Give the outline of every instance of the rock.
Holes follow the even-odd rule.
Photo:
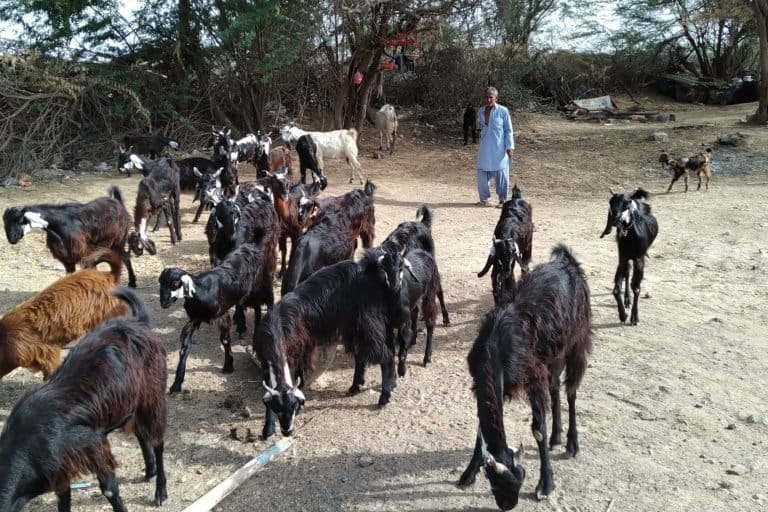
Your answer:
[[[765,419],[762,415],[758,414],[750,414],[745,417],[745,422],[749,424],[760,424],[767,423]]]
[[[246,419],[250,418],[252,416],[252,412],[249,406],[244,406],[241,412],[241,416]]]
[[[234,440],[241,441],[245,441],[248,433],[244,427],[232,427],[230,430],[230,438]]]
[[[186,481],[186,477],[185,475],[181,475],[178,480],[181,483],[185,483]]]
[[[720,135],[717,139],[717,143],[721,145],[727,145],[737,147],[746,145],[750,136],[747,134],[740,132],[734,132]]]
[[[730,489],[733,487],[733,483],[728,481],[723,480],[723,481],[718,482],[719,487],[723,489]]]
[[[734,423],[729,423],[726,427],[727,430],[735,430],[736,428],[736,424]]]
[[[656,142],[668,142],[669,138],[667,134],[663,132],[654,132],[649,136],[649,140]]]
[[[223,400],[222,407],[226,408],[231,410],[242,409],[244,405],[243,400],[239,396],[233,395],[229,395]]]
[[[77,164],[77,169],[81,171],[89,171],[93,169],[94,167],[94,163],[88,160],[84,159],[80,160]]]
[[[713,323],[723,323],[722,319],[721,319],[718,317],[712,317],[709,321]]]
[[[451,470],[451,474],[460,474],[462,473],[464,469],[463,466],[456,466]]]
[[[648,120],[652,122],[665,123],[677,120],[675,114],[669,113],[659,113],[659,114],[648,116]]]
[[[249,427],[246,431],[246,434],[245,441],[250,443],[255,442],[259,440],[259,437],[257,433],[254,432],[253,433]]]
[[[107,162],[103,161],[92,168],[96,171],[101,172],[107,172],[111,170],[111,168]]]
[[[374,462],[373,458],[371,456],[365,455],[359,458],[357,462],[358,466],[363,467],[367,467],[371,466]]]
[[[9,188],[18,184],[14,177],[8,176],[3,180],[2,185],[5,188]]]
[[[660,392],[668,393],[670,392],[669,388],[663,385],[660,385],[658,388]]]
[[[749,469],[745,466],[741,464],[733,464],[730,468],[726,470],[726,474],[732,475],[741,476],[749,472]]]

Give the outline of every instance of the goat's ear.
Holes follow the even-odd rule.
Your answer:
[[[220,167],[212,176],[215,178],[217,178],[220,176],[224,169],[224,167]]]
[[[231,128],[227,130],[226,135],[229,136],[231,135]]]
[[[610,194],[612,195],[616,195],[615,194],[612,189],[613,188],[608,187],[610,188],[608,189]]]
[[[201,177],[203,176],[203,172],[202,174],[197,167],[193,167],[193,171],[194,173],[197,177]]]
[[[118,149],[120,153],[125,153],[127,149],[120,144],[118,144]]]

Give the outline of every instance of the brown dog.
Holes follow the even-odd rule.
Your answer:
[[[711,148],[707,148],[705,152],[699,153],[691,157],[673,159],[665,152],[660,155],[659,160],[663,167],[672,169],[674,173],[670,184],[666,192],[669,193],[674,183],[682,176],[685,184],[685,191],[687,194],[688,188],[688,177],[689,171],[695,171],[698,176],[698,182],[697,191],[700,190],[703,176],[705,180],[705,189],[707,190],[712,173],[711,166]]]

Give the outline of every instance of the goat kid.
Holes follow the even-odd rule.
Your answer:
[[[156,476],[153,504],[160,507],[167,498],[166,476],[164,469],[164,440],[167,421],[166,403],[163,391],[167,376],[166,353],[157,335],[148,327],[149,317],[144,306],[133,292],[123,288],[114,294],[131,308],[134,317],[106,321],[89,332],[45,383],[22,398],[13,408],[0,435],[0,511],[17,512],[33,498],[47,492],[55,492],[58,497],[58,511],[71,511],[70,483],[82,473],[95,473],[102,493],[108,500],[114,512],[125,512],[126,508],[120,495],[115,470],[117,463],[111,451],[108,434],[115,431],[133,431],[139,443],[145,463],[145,482]]]
[[[306,183],[306,170],[309,169],[314,183],[320,182],[320,190],[325,190],[328,182],[326,177],[319,165],[317,154],[317,145],[311,135],[305,134],[298,138],[296,144],[296,150],[299,156],[301,180],[302,185]]]
[[[616,226],[616,239],[619,261],[615,274],[613,294],[617,304],[620,322],[624,323],[627,317],[625,308],[632,306],[630,318],[631,325],[636,325],[639,321],[638,304],[641,286],[644,275],[645,258],[648,250],[658,234],[658,224],[651,212],[651,206],[644,201],[651,197],[649,193],[640,187],[630,194],[616,193],[609,189],[611,195],[606,226],[600,237],[601,238],[611,233],[612,228]],[[629,266],[631,260],[633,269],[631,285],[635,300],[630,300]],[[624,282],[624,301],[621,300],[622,284]]]
[[[397,135],[398,123],[396,112],[394,107],[389,104],[385,104],[376,112],[375,119],[375,123],[380,135],[380,143],[379,150],[385,149],[384,143],[386,140],[386,148],[391,156],[393,152]]]
[[[295,143],[302,135],[310,135],[317,146],[317,162],[320,169],[325,169],[324,158],[345,158],[351,167],[350,184],[357,174],[361,186],[365,181],[362,171],[362,167],[357,158],[358,153],[357,142],[358,132],[354,129],[348,129],[325,132],[307,132],[291,124],[282,126],[280,133],[283,140],[289,144]]]
[[[503,400],[526,394],[532,410],[532,432],[537,444],[540,462],[540,476],[535,490],[538,499],[544,499],[554,491],[555,486],[548,451],[561,443],[560,377],[564,368],[569,417],[566,453],[574,458],[579,451],[575,404],[577,391],[587,366],[587,357],[591,350],[591,323],[590,292],[580,265],[566,246],[558,245],[552,250],[552,261],[538,266],[521,278],[514,300],[488,313],[467,358],[476,396],[479,425],[473,456],[459,481],[460,486],[472,485],[481,466],[484,470],[499,508],[509,511],[517,504],[521,487],[526,474],[522,464],[522,444],[517,451],[508,447],[505,433]],[[552,433],[547,447],[546,408],[549,393],[552,404]]]
[[[161,308],[166,309],[179,298],[184,298],[184,307],[189,320],[182,329],[180,339],[181,344],[179,361],[174,381],[170,389],[171,394],[180,392],[185,375],[186,361],[190,353],[192,336],[199,328],[202,322],[218,324],[220,340],[225,352],[223,373],[232,373],[234,369],[230,331],[232,322],[228,312],[232,306],[239,305],[245,308],[250,307],[254,309],[255,328],[259,325],[261,317],[260,305],[272,306],[273,300],[272,280],[264,277],[270,275],[269,268],[265,268],[267,256],[260,237],[252,244],[243,244],[234,249],[219,265],[194,277],[181,268],[165,268],[159,276]],[[274,256],[270,269],[274,270]]]
[[[478,125],[476,109],[474,107],[471,103],[467,103],[463,115],[463,131],[464,145],[468,145],[468,139],[471,132],[473,144],[477,142],[478,131]]]
[[[520,190],[515,184],[512,191],[512,199],[504,203],[500,217],[495,228],[489,255],[484,268],[477,274],[479,279],[487,274],[488,270],[492,267],[491,279],[494,302],[497,306],[508,301],[513,297],[515,288],[514,265],[518,263],[523,274],[528,272],[532,251],[532,239],[533,233],[532,208],[528,202],[523,199]]]

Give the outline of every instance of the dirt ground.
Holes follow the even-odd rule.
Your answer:
[[[740,511],[768,509],[768,399],[765,374],[768,289],[768,170],[762,153],[768,138],[766,128],[746,128],[737,122],[755,106],[705,107],[668,104],[679,120],[668,125],[626,124],[583,124],[541,115],[514,115],[517,145],[513,178],[535,209],[534,263],[546,261],[555,242],[570,244],[585,268],[592,294],[594,350],[578,399],[581,451],[577,459],[564,459],[561,449],[552,454],[557,491],[548,501],[536,502],[533,492],[539,468],[526,402],[507,404],[506,427],[511,445],[524,444],[527,475],[518,509],[573,511]],[[294,445],[217,507],[221,511],[281,510],[304,511],[448,511],[497,509],[485,478],[463,491],[454,485],[471,456],[478,421],[465,360],[481,318],[492,306],[489,277],[478,279],[500,210],[475,206],[473,163],[476,147],[404,120],[395,156],[373,160],[374,135],[367,131],[360,156],[366,174],[376,185],[377,240],[383,239],[399,222],[413,218],[418,204],[427,203],[436,212],[433,230],[452,326],[437,328],[433,363],[422,368],[423,333],[388,407],[378,410],[379,368],[369,368],[366,391],[354,397],[345,396],[352,377],[351,359],[341,355],[307,392],[307,405],[298,416]],[[244,352],[245,341],[235,347],[235,374],[222,375],[223,356],[213,329],[206,325],[195,337],[184,386],[189,392],[170,399],[169,433],[166,446],[169,498],[164,510],[180,511],[270,444],[264,441],[244,442],[230,439],[230,428],[243,427],[260,433],[263,415],[259,374]],[[640,305],[640,326],[620,325],[611,291],[617,251],[612,237],[600,239],[607,209],[608,187],[625,190],[638,186],[648,188],[661,231],[650,252]],[[192,225],[191,195],[183,197],[183,243],[171,248],[166,230],[157,233],[159,254],[135,259],[140,294],[152,310],[154,327],[168,348],[171,371],[177,364],[179,332],[186,318],[180,303],[168,311],[159,308],[157,277],[164,264],[204,270],[208,260],[202,224]],[[43,235],[31,234],[14,247],[0,241],[0,310],[6,311],[64,274],[45,248]],[[709,192],[683,191],[681,183],[664,195],[669,177],[656,163],[660,149],[692,154],[721,134],[738,130],[751,135],[748,149],[718,164]],[[103,195],[109,184],[119,185],[132,204],[138,179],[106,173],[0,190],[0,206],[88,199]],[[111,437],[118,461],[121,492],[130,511],[151,510],[152,484],[142,483],[141,454],[133,438],[118,433]],[[0,423],[23,393],[41,380],[19,369],[0,383]],[[92,474],[85,477],[94,487],[73,493],[74,510],[110,510]],[[349,191],[347,166],[335,160],[328,163],[331,195]],[[53,510],[56,497],[48,494],[33,501],[26,511]],[[652,131],[666,131],[669,143],[648,142]],[[715,145],[716,158],[729,152]]]

